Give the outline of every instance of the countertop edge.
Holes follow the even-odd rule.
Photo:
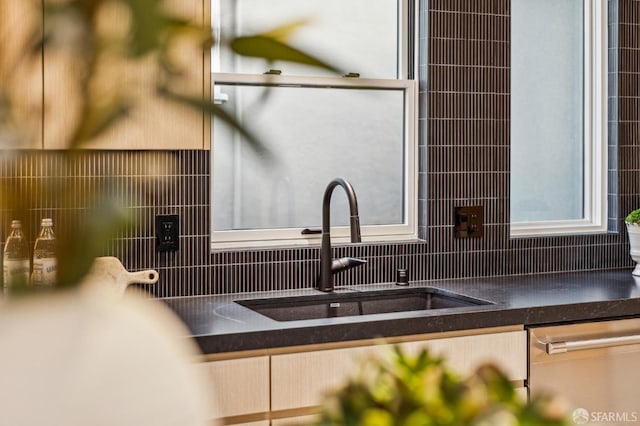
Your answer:
[[[295,324],[281,324],[265,318],[262,323],[254,316],[248,318],[246,327],[239,329],[232,324],[225,326],[225,318],[221,318],[200,309],[197,319],[212,322],[198,332],[188,310],[193,304],[226,299],[228,307],[233,297],[246,298],[247,294],[212,296],[205,298],[178,298],[169,304],[192,332],[191,336],[205,355],[282,348],[308,345],[416,335],[508,326],[522,326],[527,327],[590,321],[599,321],[640,316],[640,286],[635,277],[631,277],[630,270],[601,271],[490,278],[416,283],[455,291],[463,290],[464,294],[496,301],[494,305],[475,310],[451,311],[433,315],[425,314],[398,316],[373,316],[369,319],[324,323],[300,321]]]

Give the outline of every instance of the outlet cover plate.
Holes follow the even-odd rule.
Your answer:
[[[455,238],[481,238],[484,234],[484,217],[483,206],[467,206],[463,207],[455,207]]]
[[[179,215],[156,215],[157,251],[161,252],[174,251],[179,251]]]

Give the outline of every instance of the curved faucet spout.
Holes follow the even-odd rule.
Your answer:
[[[351,184],[342,178],[337,177],[330,182],[325,190],[323,199],[322,218],[322,228],[323,238],[325,233],[328,235],[330,234],[330,202],[333,191],[336,186],[342,186],[347,194],[350,211],[350,227],[351,241],[352,243],[361,242],[361,235],[358,210],[357,199],[355,192]]]
[[[333,179],[328,185],[324,193],[322,211],[322,234],[320,258],[320,273],[317,286],[322,291],[333,291],[333,283],[332,276],[333,272],[332,265],[332,259],[330,235],[330,203],[333,190],[337,186],[342,186],[347,194],[350,211],[350,234],[352,243],[361,242],[361,235],[356,194],[350,183],[342,178],[337,177]]]

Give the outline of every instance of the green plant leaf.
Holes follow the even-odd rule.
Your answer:
[[[329,394],[326,405],[322,406],[319,425],[357,425],[448,426],[490,426],[501,425],[517,426],[567,425],[566,415],[552,400],[543,399],[528,403],[517,398],[512,384],[500,370],[489,364],[480,367],[473,375],[463,378],[449,370],[442,358],[433,356],[425,350],[415,355],[407,354],[396,346],[391,356],[370,357],[361,365],[360,374],[348,380],[344,386]]]
[[[264,161],[275,161],[265,143],[254,132],[238,121],[230,114],[218,105],[204,100],[200,98],[175,93],[165,88],[160,87],[158,91],[161,95],[173,100],[195,108],[212,115],[223,121],[234,130],[238,131],[248,144],[261,156]]]
[[[135,58],[146,54],[158,48],[161,34],[168,24],[167,18],[161,9],[161,2],[157,0],[124,0],[130,8],[132,15],[130,51]]]
[[[308,24],[309,20],[305,19],[291,22],[280,26],[266,32],[262,33],[263,36],[283,42],[286,42],[290,40],[294,32],[300,28]]]
[[[625,221],[626,222],[632,224],[640,222],[640,209],[637,209],[632,211],[626,216]]]
[[[62,289],[75,286],[84,277],[91,267],[95,258],[104,254],[106,248],[105,244],[113,238],[128,225],[133,222],[128,210],[124,207],[126,203],[122,200],[104,195],[112,192],[106,185],[100,189],[103,195],[97,197],[93,206],[88,209],[85,218],[68,238],[60,239],[58,250],[58,287]]]
[[[273,38],[263,35],[255,35],[236,38],[230,42],[230,46],[235,53],[244,56],[262,58],[270,62],[279,61],[277,60],[304,64],[325,69],[335,73],[341,73],[338,69],[332,65],[322,60]]]
[[[125,102],[121,100],[117,100],[96,109],[97,105],[89,104],[85,105],[84,120],[82,121],[70,143],[70,148],[77,148],[81,147],[83,143],[97,136],[128,114],[130,110],[130,106]]]

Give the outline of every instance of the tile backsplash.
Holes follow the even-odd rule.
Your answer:
[[[367,258],[368,264],[335,277],[338,284],[394,281],[396,268],[407,268],[411,281],[631,267],[623,218],[628,211],[640,206],[640,2],[636,0],[610,1],[610,26],[611,42],[610,55],[615,66],[610,67],[611,94],[609,227],[610,234],[516,239],[509,238],[510,2],[506,0],[421,0],[420,5],[420,122],[419,229],[420,241],[403,243],[361,244],[336,247],[336,254]],[[209,237],[210,217],[210,164],[208,151],[171,151],[147,152],[85,151],[67,160],[58,152],[29,151],[2,156],[0,160],[0,183],[4,190],[35,194],[37,208],[32,209],[27,231],[32,240],[41,217],[53,216],[57,233],[67,232],[83,217],[95,194],[105,192],[124,199],[137,224],[120,232],[103,254],[118,256],[129,270],[156,268],[160,273],[160,280],[152,292],[159,297],[312,287],[318,271],[318,247],[231,251],[210,253]],[[456,239],[453,235],[454,206],[484,205],[485,233],[482,239]],[[180,252],[156,253],[155,214],[179,214],[181,223]],[[60,180],[69,191],[65,197],[53,197],[44,188],[53,179]],[[12,212],[0,210],[0,236],[5,240]]]

